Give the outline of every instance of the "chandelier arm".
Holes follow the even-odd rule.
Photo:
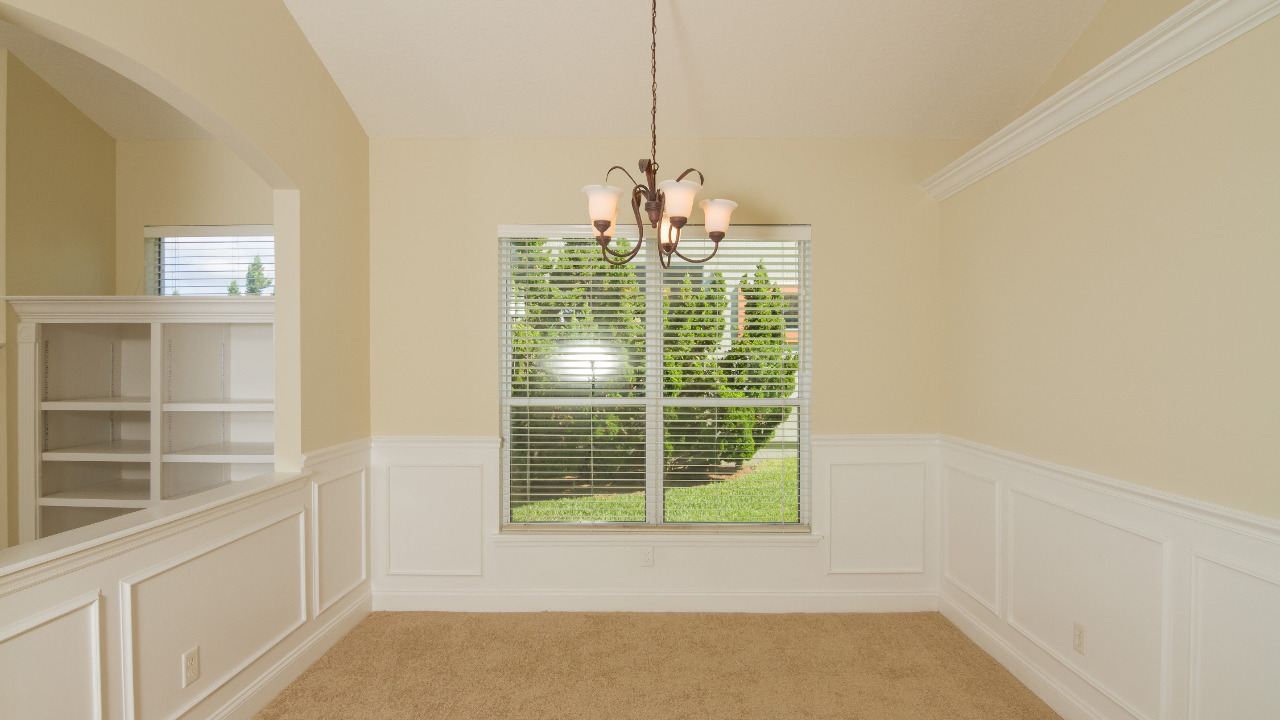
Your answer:
[[[692,259],[684,255],[678,251],[678,247],[673,248],[672,252],[684,260],[691,263],[698,264],[707,262],[715,256],[718,251],[718,241],[709,255],[701,259]]]
[[[608,182],[609,175],[615,170],[620,170],[625,173],[633,185],[634,186],[639,186],[639,184],[624,167],[615,165],[607,171],[605,181]]]
[[[628,263],[638,254],[644,243],[643,224],[640,217],[639,202],[640,198],[645,195],[645,189],[638,185],[633,189],[632,200],[632,207],[636,220],[639,237],[634,248],[628,253],[619,253],[608,247],[606,243],[600,243],[603,259],[613,265],[620,265]],[[622,259],[618,261],[610,260],[609,255]]]
[[[677,177],[677,182],[682,180],[691,173],[697,173],[699,177],[699,185],[705,185],[705,179],[703,175],[700,171],[695,168],[689,168]]]

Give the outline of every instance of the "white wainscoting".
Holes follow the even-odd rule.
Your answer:
[[[103,535],[74,545],[57,535],[0,553],[0,716],[20,718],[249,718],[370,611],[367,504],[369,444],[366,439],[310,456],[303,473],[282,474],[236,483],[111,521]],[[181,687],[180,655],[195,646],[200,647],[201,677],[187,688]]]
[[[374,608],[381,610],[521,611],[558,610],[795,612],[800,611],[918,611],[938,608],[936,440],[933,436],[815,437],[812,443],[812,533],[788,534],[627,532],[623,533],[499,533],[499,444],[497,438],[375,437],[373,444],[373,570]],[[640,566],[642,548],[653,548],[653,566]]]
[[[954,439],[940,439],[943,495],[941,611],[1068,720],[1276,720],[1280,711],[1280,523]],[[1076,624],[1084,629],[1084,653],[1073,648]]]
[[[103,717],[104,699],[102,691],[101,607],[100,596],[95,592],[40,612],[0,629],[0,708],[8,718],[91,718],[98,720]],[[58,680],[59,692],[31,693],[27,689],[48,684],[51,678]]]

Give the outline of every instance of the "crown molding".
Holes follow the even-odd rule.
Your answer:
[[[1263,23],[1280,13],[1280,0],[1197,0],[1189,5],[1010,124],[926,180],[923,186],[933,199],[941,201],[971,185]]]

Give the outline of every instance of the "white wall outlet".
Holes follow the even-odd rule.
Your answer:
[[[183,654],[181,659],[182,679],[182,687],[185,688],[195,682],[200,677],[200,665],[199,648],[198,646]]]
[[[1086,655],[1086,645],[1085,630],[1083,626],[1078,622],[1073,625],[1073,649],[1083,656]]]
[[[653,547],[640,547],[640,566],[645,567],[651,567],[654,563],[654,551]]]

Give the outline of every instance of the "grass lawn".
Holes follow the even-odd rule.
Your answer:
[[[761,461],[744,467],[743,472],[731,479],[690,487],[668,487],[665,492],[665,522],[682,523],[715,522],[770,523],[798,523],[798,462],[794,458]],[[579,496],[541,501],[513,507],[512,523],[555,522],[645,522],[645,499],[642,493]]]

